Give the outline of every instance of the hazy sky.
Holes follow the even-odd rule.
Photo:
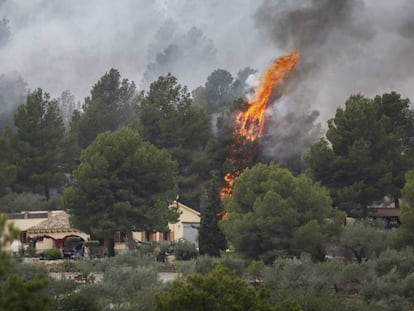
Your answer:
[[[72,90],[78,98],[88,94],[93,84],[107,71],[112,67],[117,68],[123,76],[136,82],[138,86],[146,87],[149,81],[143,81],[144,75],[164,74],[171,70],[178,77],[180,82],[192,88],[205,83],[207,77],[214,69],[224,68],[234,73],[246,66],[264,67],[280,53],[270,47],[269,39],[266,48],[260,46],[261,35],[255,25],[254,14],[258,5],[253,1],[240,0],[234,1],[195,1],[189,0],[169,1],[125,0],[121,1],[89,0],[58,1],[54,0],[6,0],[0,8],[0,16],[9,19],[12,36],[10,41],[0,52],[0,73],[16,70],[22,74],[31,88],[41,87],[55,95],[66,89]],[[181,49],[175,54],[165,57],[165,62],[157,65],[157,56],[164,53],[171,44]],[[155,74],[148,73],[147,66],[151,64]]]
[[[414,98],[414,0],[297,0],[293,1],[219,0],[118,0],[73,0],[69,1],[47,0],[0,0],[0,18],[7,17],[12,37],[0,50],[0,74],[10,71],[18,71],[32,88],[41,87],[56,97],[69,88],[79,100],[84,98],[97,80],[112,67],[117,68],[125,78],[135,81],[139,88],[144,88],[159,75],[170,71],[178,77],[180,83],[188,85],[190,89],[205,83],[207,77],[214,69],[221,68],[229,70],[233,74],[247,65],[262,71],[277,57],[298,48],[302,55],[301,63],[288,85],[290,100],[285,102],[306,113],[314,109],[321,111],[321,120],[332,117],[337,107],[342,104],[351,93],[360,93],[371,96],[395,89],[406,97]]]

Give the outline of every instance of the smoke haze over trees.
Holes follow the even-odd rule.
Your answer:
[[[218,115],[232,105],[234,97],[245,96],[248,90],[255,86],[265,68],[277,57],[297,48],[301,54],[301,60],[289,80],[280,86],[267,112],[267,124],[261,151],[261,160],[270,161],[275,160],[282,165],[301,171],[301,154],[324,133],[323,125],[353,92],[369,96],[394,90],[404,97],[413,97],[412,85],[414,77],[411,71],[414,27],[411,17],[414,13],[414,4],[409,0],[387,1],[352,0],[348,1],[309,0],[293,1],[205,1],[196,3],[190,0],[176,1],[159,0],[155,1],[129,0],[122,2],[90,0],[86,2],[78,0],[66,2],[35,0],[25,3],[15,0],[2,0],[0,4],[0,59],[5,61],[0,62],[0,130],[10,122],[18,104],[22,104],[28,91],[39,87],[51,94],[51,99],[61,96],[60,105],[66,128],[69,128],[73,109],[80,103],[87,107],[88,100],[84,101],[94,83],[112,68],[136,84],[136,91],[147,91],[151,83],[170,72],[194,96],[194,103],[205,107],[212,118],[212,123],[222,122],[222,128],[213,128],[216,135],[231,125],[231,117]],[[87,120],[88,112],[86,108],[82,117],[78,113],[78,119]],[[72,127],[84,123],[93,124],[89,122],[73,122]],[[216,158],[223,159],[223,154],[216,153]],[[209,144],[210,150],[219,147]],[[94,136],[81,146],[86,146]]]
[[[35,0],[25,3],[14,0],[0,1],[0,60],[0,74],[15,71],[21,75],[31,90],[40,87],[48,91],[52,97],[58,97],[64,90],[71,90],[77,102],[88,95],[90,85],[111,68],[116,68],[122,75],[135,82],[138,90],[144,90],[161,75],[171,74],[191,91],[204,84],[210,73],[219,68],[229,71],[234,77],[239,70],[248,66],[258,70],[256,80],[273,59],[294,49],[298,49],[303,57],[288,83],[282,86],[284,96],[276,98],[269,116],[276,126],[267,133],[264,152],[266,159],[282,153],[276,160],[285,162],[303,151],[303,146],[315,140],[321,132],[319,121],[323,124],[352,93],[361,93],[369,96],[393,90],[405,97],[413,97],[412,85],[414,78],[411,68],[414,30],[414,5],[410,0],[386,1],[353,0],[349,1],[305,0],[292,2],[282,1],[207,1],[195,3],[191,1],[125,1],[121,3],[110,1],[76,1],[64,2]],[[282,141],[300,137],[287,147],[281,147]],[[7,108],[12,107],[13,100],[9,100]],[[1,103],[0,114],[6,105]]]
[[[304,0],[295,2],[281,1],[264,1],[256,12],[255,17],[258,27],[266,32],[269,39],[273,41],[277,48],[285,50],[298,49],[302,55],[296,76],[299,81],[294,82],[295,88],[289,91],[301,107],[305,107],[311,103],[312,107],[321,111],[323,119],[329,118],[340,104],[352,93],[362,93],[372,96],[382,91],[397,90],[405,96],[412,97],[413,91],[411,86],[414,80],[412,68],[413,61],[412,54],[414,47],[414,25],[412,17],[414,13],[414,3],[408,0],[388,1],[384,0],[374,1],[353,0],[347,1],[333,0]]]
[[[223,68],[233,73],[247,65],[262,70],[273,58],[296,47],[303,54],[302,69],[308,72],[301,94],[312,91],[312,97],[319,106],[314,108],[332,113],[339,104],[330,102],[327,98],[337,97],[339,103],[344,101],[350,92],[360,91],[370,96],[382,90],[398,86],[404,96],[412,97],[408,88],[413,79],[409,64],[413,44],[413,21],[414,5],[410,0],[386,1],[369,1],[357,0],[347,1],[305,0],[292,2],[280,1],[208,1],[197,3],[190,1],[129,1],[118,3],[111,1],[76,1],[64,2],[35,0],[27,3],[10,0],[1,2],[1,19],[7,18],[11,37],[0,51],[0,58],[9,60],[0,64],[0,73],[16,69],[29,82],[30,88],[42,87],[50,91],[52,96],[56,96],[68,88],[79,98],[86,96],[90,85],[109,68],[116,68],[138,84],[146,76],[171,73],[191,89],[202,84],[206,76],[216,68]],[[147,86],[153,79],[141,86]],[[237,14],[233,13],[237,5]]]
[[[57,97],[63,90],[70,89],[77,99],[88,95],[89,86],[109,68],[117,68],[121,73],[137,83],[140,89],[147,87],[154,78],[140,85],[145,75],[166,75],[169,71],[191,89],[202,84],[210,72],[219,67],[235,72],[248,65],[253,67],[264,68],[277,53],[274,49],[265,51],[260,46],[258,31],[251,16],[254,12],[257,5],[245,0],[237,2],[238,14],[234,15],[234,3],[223,3],[219,1],[205,2],[196,4],[191,1],[178,2],[162,1],[128,1],[120,3],[109,1],[77,1],[65,3],[54,1],[48,2],[37,0],[25,4],[12,0],[3,2],[1,16],[7,17],[12,35],[12,40],[0,51],[0,59],[10,60],[0,65],[0,72],[16,70],[27,79],[31,88],[39,86],[49,90],[52,96]],[[217,24],[210,23],[212,11]],[[229,14],[233,15],[233,21],[229,22]],[[252,52],[256,56],[252,60]]]
[[[27,94],[26,83],[20,75],[16,72],[8,72],[4,74],[0,74],[0,134],[3,130],[5,125],[13,126],[13,115],[17,109],[17,106],[25,102],[25,97]]]

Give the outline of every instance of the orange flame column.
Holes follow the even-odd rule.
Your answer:
[[[236,140],[231,147],[240,149],[240,136],[247,142],[255,142],[262,137],[265,123],[265,113],[269,103],[269,100],[275,87],[287,76],[288,76],[298,63],[300,56],[298,51],[294,51],[289,55],[283,56],[275,60],[271,67],[267,69],[267,70],[262,77],[260,83],[253,100],[250,101],[248,109],[239,113],[235,120],[234,132],[233,133]],[[224,178],[226,185],[221,192],[221,197],[231,196],[235,178],[241,175],[241,171],[237,170],[226,174]],[[240,160],[232,158],[226,160],[233,164]]]

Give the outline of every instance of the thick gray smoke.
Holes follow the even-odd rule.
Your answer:
[[[9,21],[0,25],[0,74],[15,71],[19,72],[32,90],[39,86],[56,98],[65,90],[72,90],[76,101],[88,95],[94,83],[111,68],[117,68],[125,78],[135,81],[139,89],[145,89],[151,81],[170,72],[177,77],[180,84],[188,85],[190,90],[205,83],[208,76],[217,68],[226,69],[234,75],[242,68],[249,66],[262,72],[277,57],[297,48],[303,56],[298,67],[283,86],[283,97],[274,103],[268,114],[272,125],[266,132],[265,155],[282,160],[301,151],[311,141],[320,135],[319,121],[325,127],[325,120],[334,116],[336,108],[344,103],[351,93],[360,93],[370,96],[394,90],[406,97],[414,98],[413,52],[414,48],[414,0],[297,0],[293,1],[209,0],[200,1],[188,0],[87,0],[60,1],[56,0],[0,0],[0,21],[5,18]],[[316,119],[315,109],[320,111],[320,117]]]
[[[255,14],[256,23],[274,43],[276,48],[289,52],[295,49],[301,53],[301,60],[291,76],[282,87],[284,96],[276,100],[267,114],[272,126],[268,127],[264,142],[263,156],[275,159],[282,164],[291,165],[290,161],[307,149],[309,145],[323,134],[320,124],[325,127],[325,121],[333,117],[338,106],[342,106],[351,94],[360,93],[367,96],[372,96],[395,90],[404,96],[414,98],[414,64],[414,2],[409,0],[386,1],[348,0],[321,0],[275,1],[265,0]],[[318,110],[321,116],[316,120]]]
[[[192,81],[188,81],[189,87],[194,87],[197,85],[191,85],[196,81],[202,81],[206,79],[206,68],[211,68],[211,65],[215,63],[216,59],[216,50],[211,39],[206,38],[201,30],[195,27],[191,28],[188,32],[183,35],[174,36],[175,28],[175,24],[170,21],[161,27],[156,37],[155,46],[159,46],[163,51],[157,54],[155,61],[147,65],[143,80],[143,85],[146,86],[158,79],[159,76],[165,75],[170,72],[180,80],[186,80],[189,65],[192,69]]]
[[[25,97],[27,93],[26,83],[20,75],[16,72],[9,72],[5,74],[0,74],[0,133],[2,133],[6,125],[13,126],[13,114],[15,113],[17,106],[25,102]]]
[[[31,89],[40,87],[55,97],[59,96],[63,90],[71,90],[78,101],[88,95],[94,83],[112,67],[118,69],[123,77],[133,80],[140,89],[146,88],[151,81],[161,75],[170,72],[178,77],[179,82],[188,86],[190,90],[205,83],[207,76],[217,68],[223,68],[233,73],[247,66],[263,69],[280,53],[275,48],[262,42],[253,15],[259,4],[249,0],[233,0],[227,1],[159,0],[155,1],[139,0],[114,1],[110,0],[74,0],[70,1],[48,0],[7,0],[0,6],[0,18],[7,17],[12,38],[0,51],[0,73],[14,70],[19,72],[28,83]]]
[[[11,34],[8,24],[8,20],[4,18],[1,20],[0,21],[0,48],[1,48],[7,44],[9,42]],[[1,2],[0,4],[1,6]]]
[[[350,94],[360,93],[370,96],[396,90],[406,97],[413,97],[414,67],[414,2],[409,0],[398,0],[394,1],[382,0],[373,1],[363,0],[303,0],[299,1],[265,1],[255,15],[258,27],[262,28],[279,48],[287,50],[298,49],[303,56],[293,80],[289,85],[291,95],[299,105],[309,105],[321,111],[323,121],[333,116],[337,107],[343,104]]]
[[[309,146],[323,135],[321,124],[316,122],[319,116],[319,112],[315,110],[311,111],[302,109],[298,109],[298,104],[290,96],[282,96],[268,109],[266,118],[267,118],[264,136],[262,143],[262,157],[266,160],[276,160],[280,165],[289,167],[293,171],[300,172],[303,168],[301,157],[304,152],[308,150]]]

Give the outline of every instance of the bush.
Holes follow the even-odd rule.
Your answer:
[[[33,246],[28,246],[25,251],[26,256],[29,257],[35,257],[36,253],[36,248]]]
[[[177,272],[184,275],[188,275],[195,272],[195,268],[196,264],[195,260],[188,260],[190,261],[185,261],[177,262],[176,269]]]
[[[53,260],[60,259],[62,258],[62,254],[60,250],[61,249],[53,248],[51,249],[45,250],[43,254],[45,258],[45,259],[49,260]]]
[[[124,266],[135,268],[140,267],[151,267],[158,268],[152,256],[146,256],[136,252],[126,252],[117,255],[113,257],[109,257],[105,258],[89,260],[83,260],[75,261],[76,269],[82,272],[101,272],[105,273],[115,266],[119,267]]]
[[[189,260],[198,256],[198,252],[194,244],[190,242],[183,240],[184,241],[179,241],[174,247],[174,256],[175,254],[177,260]]]
[[[163,288],[163,284],[159,281],[157,271],[154,267],[142,266],[135,268],[128,266],[112,266],[105,274],[101,282],[85,284],[78,287],[76,292],[97,302],[102,308],[99,310],[135,310],[140,311],[153,310],[154,304],[154,297],[155,291],[159,291]]]
[[[220,263],[224,266],[233,271],[237,276],[242,277],[244,274],[246,266],[246,262],[244,259],[232,256],[225,256],[220,259]]]
[[[168,311],[181,310],[254,310],[268,311],[275,310],[272,306],[269,298],[269,292],[263,287],[256,289],[244,280],[236,276],[229,270],[223,267],[219,267],[206,275],[197,274],[193,274],[184,279],[178,279],[169,285],[166,291],[160,292],[155,296],[156,302],[156,310]]]
[[[68,259],[65,259],[64,261],[60,263],[60,266],[64,272],[73,272],[77,270],[75,262],[72,261]]]
[[[195,270],[194,272],[202,274],[206,274],[209,273],[214,270],[215,266],[215,264],[213,258],[209,256],[201,256],[199,257],[198,257],[195,263]]]
[[[74,310],[83,311],[97,311],[101,310],[96,300],[91,298],[90,296],[87,296],[81,293],[73,293],[60,299],[58,303],[58,309],[56,310],[63,311],[70,311]]]
[[[263,261],[251,261],[249,265],[246,270],[247,274],[247,277],[252,280],[260,280],[263,278],[264,274],[265,265]]]

